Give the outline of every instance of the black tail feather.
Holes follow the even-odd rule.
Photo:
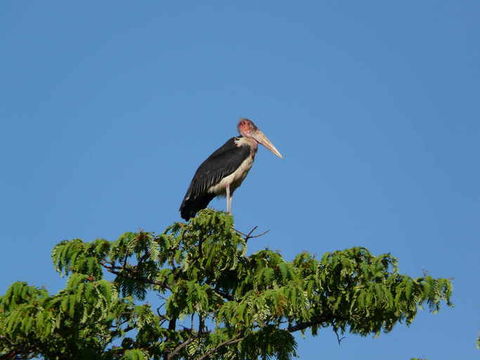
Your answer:
[[[191,198],[187,195],[184,199],[180,207],[181,217],[187,221],[191,218],[195,216],[198,211],[207,207],[209,203],[216,195],[210,193],[207,193]]]

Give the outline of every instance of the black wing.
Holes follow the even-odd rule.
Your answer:
[[[217,195],[207,192],[210,187],[217,184],[225,177],[233,173],[250,154],[250,148],[247,146],[237,146],[235,143],[236,137],[233,137],[208,157],[198,168],[192,180],[181,205],[180,210],[182,218],[186,220],[192,217],[200,210],[206,207],[208,203]]]

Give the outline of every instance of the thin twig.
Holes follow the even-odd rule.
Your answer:
[[[258,227],[259,226],[255,226],[246,234],[238,230],[234,229],[234,230],[242,236],[243,236],[245,241],[248,242],[249,239],[252,239],[257,238],[263,236],[269,232],[271,230],[268,230],[264,232],[257,235],[252,235],[254,232]]]
[[[258,227],[259,226],[254,226],[250,231],[248,234],[246,234],[236,229],[234,229],[235,231],[245,238],[249,237]]]
[[[336,330],[334,331],[337,338],[338,345],[341,345],[341,342],[347,337],[345,336],[340,337],[340,335],[339,335],[337,330]]]
[[[258,238],[265,235],[266,234],[271,230],[267,230],[257,235],[253,236],[249,236],[248,239],[245,240],[251,239]]]

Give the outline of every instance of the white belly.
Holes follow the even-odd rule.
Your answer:
[[[234,172],[221,180],[217,185],[211,186],[208,190],[208,192],[213,193],[217,195],[221,195],[226,196],[226,189],[227,185],[230,185],[230,191],[233,195],[233,191],[238,187],[239,187],[247,175],[253,164],[254,158],[254,154],[249,155]]]

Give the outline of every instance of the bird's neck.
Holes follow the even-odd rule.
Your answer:
[[[236,142],[237,146],[248,146],[250,149],[252,156],[256,156],[255,155],[258,149],[258,142],[252,138],[243,136],[239,136],[241,137],[238,137]]]

